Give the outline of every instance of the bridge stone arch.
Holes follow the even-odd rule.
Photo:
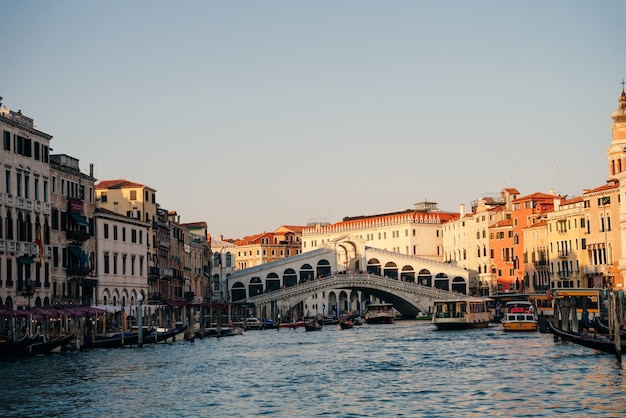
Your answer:
[[[280,289],[281,285],[281,282],[279,277],[277,273],[273,272],[269,272],[266,277],[266,281],[265,290],[268,291],[274,291]]]
[[[326,312],[343,313],[348,309],[352,309],[348,295],[358,292],[361,294],[361,302],[365,303],[372,298],[376,298],[392,304],[405,318],[414,318],[419,311],[428,311],[435,300],[452,298],[457,299],[466,298],[466,295],[455,293],[389,278],[367,274],[337,274],[331,276],[250,298],[244,301],[255,305],[257,312],[262,312],[263,307],[269,304],[275,304],[279,311],[286,312],[295,307],[302,306],[305,300],[314,294],[328,294],[325,300]]]
[[[432,287],[432,273],[427,269],[423,269],[419,271],[418,278],[418,283],[421,285],[430,287],[431,285]]]
[[[394,279],[398,279],[398,267],[396,263],[392,261],[390,261],[385,264],[383,275]]]
[[[434,287],[444,290],[450,290],[449,283],[449,279],[446,273],[438,273],[435,277]]]
[[[231,295],[233,301],[241,300],[245,300],[246,298],[246,294],[247,290],[245,285],[242,282],[238,281],[234,283],[233,283],[230,291]]]
[[[260,278],[261,277],[252,277],[250,281],[249,288],[249,297],[252,297],[257,295],[263,293],[263,284]]]
[[[467,283],[464,278],[460,277],[455,277],[452,281],[452,291],[462,293],[467,287]]]
[[[381,262],[376,258],[372,258],[367,261],[367,272],[371,274],[380,275],[382,274],[381,267]]]
[[[296,271],[292,268],[288,268],[284,270],[283,275],[283,285],[284,287],[288,287],[296,285],[298,280],[297,281],[297,276]]]
[[[402,268],[400,278],[405,281],[411,282],[415,282],[415,271],[412,265],[404,265]]]
[[[300,268],[300,278],[299,283],[303,283],[307,281],[312,280],[315,278],[315,272],[311,264],[305,263]]]
[[[317,273],[316,277],[322,277],[329,276],[331,273],[331,266],[330,262],[326,259],[322,259],[318,261],[317,266]]]
[[[232,302],[240,302],[246,299],[255,297],[264,292],[273,293],[278,281],[282,284],[280,291],[319,281],[324,278],[330,269],[330,276],[354,276],[367,273],[362,270],[338,270],[337,251],[344,253],[352,252],[359,257],[359,263],[355,260],[350,260],[350,265],[364,265],[368,275],[383,276],[383,266],[395,282],[420,285],[425,288],[451,290],[464,294],[468,292],[469,281],[468,272],[452,263],[446,263],[374,248],[349,244],[345,241],[340,243],[332,242],[320,248],[293,256],[234,272],[230,275],[228,283]],[[304,296],[305,304],[320,306],[320,300],[308,300]],[[326,294],[335,289],[327,288]],[[323,296],[324,301],[330,300]]]

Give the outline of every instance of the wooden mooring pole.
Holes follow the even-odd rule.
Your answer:
[[[623,315],[623,292],[611,292],[610,311],[610,322],[612,326],[612,332],[613,332],[616,355],[616,359],[621,363],[622,356],[621,347],[621,326]]]

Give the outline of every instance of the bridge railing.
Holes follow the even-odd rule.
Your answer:
[[[360,282],[364,285],[370,285],[374,284],[391,289],[411,292],[437,299],[461,299],[469,297],[463,294],[458,293],[421,285],[414,283],[371,274],[337,274],[329,276],[312,280],[299,284],[274,291],[265,293],[246,299],[245,303],[263,303],[275,299],[285,298],[308,293],[312,293],[317,290],[332,287],[337,288],[358,286]]]

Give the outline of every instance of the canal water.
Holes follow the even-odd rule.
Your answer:
[[[241,417],[264,416],[272,417],[467,416],[622,416],[626,408],[626,387],[623,370],[612,356],[567,343],[554,342],[550,334],[505,334],[500,326],[468,331],[436,331],[432,324],[418,321],[401,321],[391,325],[364,325],[346,331],[330,325],[320,332],[306,332],[302,329],[250,331],[238,336],[123,349],[86,351],[0,362],[0,416],[55,417],[75,416],[164,417]]]

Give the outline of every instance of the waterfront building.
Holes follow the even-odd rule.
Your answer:
[[[547,213],[542,216],[537,217],[533,223],[523,229],[524,245],[523,259],[525,275],[524,284],[529,293],[546,293],[551,287],[551,278],[549,257],[550,251],[550,245],[548,236]]]
[[[211,246],[208,238],[207,223],[203,221],[199,222],[185,223],[181,226],[189,231],[189,252],[186,270],[189,271],[190,292],[194,295],[187,295],[196,303],[211,302],[213,299],[211,281]]]
[[[130,306],[136,305],[139,300],[147,300],[148,288],[147,278],[148,272],[147,256],[150,222],[103,208],[97,208],[94,215],[96,228],[96,248],[97,256],[96,269],[98,280],[97,305]]]
[[[114,180],[100,180],[95,186],[96,198],[101,208],[106,209],[114,213],[123,214],[128,217],[144,221],[149,223],[149,232],[148,230],[146,260],[148,272],[149,288],[149,295],[158,294],[158,283],[161,277],[159,273],[157,247],[157,231],[161,225],[157,223],[157,213],[158,205],[156,199],[156,190],[145,185],[124,179],[116,179]]]
[[[549,194],[537,192],[522,197],[518,197],[512,201],[512,216],[513,224],[512,228],[513,238],[513,245],[511,281],[512,291],[521,292],[528,292],[530,288],[530,275],[526,268],[527,250],[525,246],[524,236],[524,230],[544,218],[546,214],[554,210],[555,202],[563,200],[553,192]]]
[[[615,179],[611,179],[604,185],[591,190],[586,190],[583,194],[583,206],[585,214],[585,227],[586,231],[585,244],[586,253],[585,266],[583,272],[586,280],[582,281],[581,287],[602,287],[623,289],[623,275],[619,267],[619,258],[622,251],[622,242],[620,238],[620,230],[616,223],[620,218],[620,208],[624,203],[620,203],[620,183]]]
[[[437,203],[426,201],[415,204],[413,209],[397,212],[365,216],[346,217],[340,222],[333,224],[323,224],[319,223],[303,228],[302,233],[302,251],[306,252],[314,250],[328,242],[334,241],[348,234],[358,237],[373,247],[406,255],[421,257],[436,261],[443,261],[443,240],[442,225],[452,220],[459,218],[459,214],[439,211]],[[340,262],[347,263],[349,258],[348,254]]]
[[[52,207],[50,200],[50,144],[52,136],[37,129],[33,119],[22,114],[21,110],[15,112],[2,105],[0,97],[0,129],[3,141],[0,157],[4,180],[0,189],[0,304],[15,308],[26,308],[34,304],[47,306],[51,304],[50,260],[52,255],[50,244],[50,218]]]
[[[78,159],[65,154],[50,155],[50,188],[52,208],[50,218],[50,272],[52,284],[52,301],[54,306],[94,305],[97,298],[96,292],[98,281],[94,266],[96,246],[94,216],[95,204],[93,167],[91,164],[89,174],[81,172]]]
[[[466,208],[463,203],[460,207],[460,217],[449,221],[442,226],[443,232],[444,262],[453,263],[469,272],[469,293],[477,295],[489,295],[497,293],[497,280],[496,270],[492,263],[489,228],[504,218],[507,206],[519,193],[515,188],[504,188],[498,196],[485,196],[472,202],[470,213],[466,213]]]
[[[553,211],[547,214],[547,234],[549,246],[549,252],[550,288],[574,288],[587,286],[583,282],[583,267],[587,264],[586,241],[587,231],[584,210],[584,201],[580,196],[570,199],[556,200]]]
[[[236,241],[232,239],[224,239],[223,235],[220,235],[219,238],[209,237],[212,254],[211,272],[212,284],[212,302],[231,302],[230,295],[228,289],[228,281],[230,276],[236,269],[236,256],[237,248],[234,243]]]
[[[186,268],[185,257],[187,248],[185,244],[189,241],[188,234],[188,229],[181,227],[179,215],[174,211],[169,211],[168,216],[170,231],[170,245],[169,249],[170,257],[169,267],[171,268],[171,274],[166,283],[170,286],[164,292],[167,300],[184,300],[185,284],[188,278],[185,274],[185,266]]]
[[[236,261],[237,269],[245,269],[299,254],[302,248],[301,239],[303,226],[281,226],[273,232],[265,232],[236,240],[233,244],[237,247],[236,256]]]

